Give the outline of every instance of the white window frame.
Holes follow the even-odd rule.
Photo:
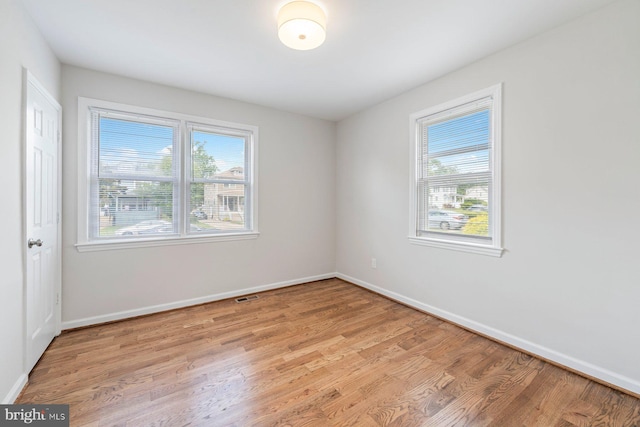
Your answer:
[[[492,256],[501,257],[503,252],[501,231],[502,227],[501,213],[502,209],[501,200],[501,128],[502,84],[498,84],[461,97],[417,112],[410,115],[410,204],[409,241],[413,244]],[[419,205],[420,153],[422,142],[422,122],[431,115],[444,116],[458,112],[467,105],[485,100],[491,97],[490,132],[492,139],[492,144],[489,162],[491,172],[490,181],[489,219],[491,223],[490,232],[491,243],[485,244],[466,239],[453,235],[442,234],[425,236],[420,234],[418,229],[419,213]]]
[[[254,239],[258,237],[258,182],[257,177],[258,139],[258,126],[228,122],[202,117],[88,98],[78,97],[78,162],[77,239],[76,248],[80,252],[201,243]],[[179,173],[179,186],[178,202],[174,207],[174,212],[181,227],[179,233],[160,237],[126,238],[92,238],[90,233],[91,197],[92,186],[91,181],[95,176],[92,154],[91,124],[92,108],[124,113],[130,115],[137,115],[168,122],[178,122],[179,134],[177,158]],[[246,230],[231,230],[207,234],[190,234],[186,232],[189,215],[189,194],[188,188],[190,168],[187,162],[186,150],[191,149],[188,126],[200,127],[234,135],[243,135],[247,138],[246,153],[246,176],[243,182],[249,189],[245,200]]]

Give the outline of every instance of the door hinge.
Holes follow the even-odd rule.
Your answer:
[[[56,293],[56,305],[59,305],[60,303],[60,293]]]
[[[56,223],[59,224],[60,222],[60,214],[61,213],[57,212],[57,216]]]

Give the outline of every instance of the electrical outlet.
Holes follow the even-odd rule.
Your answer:
[[[376,258],[371,258],[371,267],[374,269],[378,268],[377,267],[377,262]]]

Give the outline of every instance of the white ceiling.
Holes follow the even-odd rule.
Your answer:
[[[278,41],[276,25],[277,10],[288,0],[21,0],[60,60],[64,63],[254,103],[325,119],[338,120],[362,109],[436,78],[497,51],[605,5],[614,0],[327,0],[317,1],[327,12],[327,40],[320,48],[309,51],[295,51],[284,46]]]

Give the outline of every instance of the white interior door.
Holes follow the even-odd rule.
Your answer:
[[[61,107],[46,91],[29,72],[25,72],[26,88],[25,134],[26,138],[24,194],[25,198],[25,235],[26,266],[24,302],[25,300],[26,350],[25,366],[27,373],[31,370],[59,330],[60,308],[59,302],[60,284],[59,207],[59,160]]]

